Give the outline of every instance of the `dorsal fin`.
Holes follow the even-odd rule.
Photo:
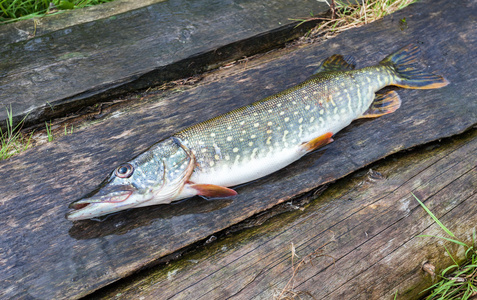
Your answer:
[[[350,56],[344,56],[335,54],[328,58],[324,60],[320,66],[314,73],[314,74],[322,72],[339,71],[345,71],[354,70],[355,66],[355,60]]]

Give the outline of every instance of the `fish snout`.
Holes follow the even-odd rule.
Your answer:
[[[134,192],[134,189],[130,188],[126,189],[119,187],[113,189],[108,191],[103,190],[88,198],[83,198],[73,202],[68,207],[73,210],[67,213],[65,217],[69,220],[80,220],[100,216],[107,212],[113,212],[125,209],[134,206],[134,202],[127,201]]]

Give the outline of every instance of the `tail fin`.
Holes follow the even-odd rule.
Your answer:
[[[430,73],[420,71],[421,67],[417,63],[417,58],[420,52],[419,46],[411,44],[388,56],[379,63],[382,65],[392,66],[398,76],[397,80],[398,81],[392,84],[403,88],[418,89],[432,89],[444,87],[450,83],[442,76]]]

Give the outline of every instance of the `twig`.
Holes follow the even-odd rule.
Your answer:
[[[306,291],[296,292],[292,291],[294,286],[293,283],[289,289],[290,284],[294,281],[296,275],[300,268],[310,262],[315,258],[322,256],[327,256],[332,258],[330,255],[322,254],[323,250],[322,249],[332,241],[329,241],[319,247],[311,253],[304,257],[295,267],[294,264],[294,256],[298,257],[296,254],[295,247],[293,243],[291,243],[292,263],[292,271],[293,269],[292,275],[283,289],[276,299],[279,300],[283,300],[289,298],[284,296],[285,294],[289,293],[293,295],[294,298],[299,297],[300,294],[306,294],[314,298],[311,293]],[[333,260],[334,262],[334,257]]]

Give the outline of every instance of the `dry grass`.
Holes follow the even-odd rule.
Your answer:
[[[292,275],[287,283],[278,296],[274,297],[277,300],[298,300],[302,299],[301,296],[308,296],[309,298],[316,299],[309,291],[299,291],[295,290],[295,280],[299,270],[308,264],[313,265],[313,260],[319,257],[325,256],[333,258],[332,257],[324,253],[323,248],[331,242],[331,241],[324,244],[317,249],[312,252],[304,257],[295,265],[294,258],[299,258],[296,252],[295,246],[291,242],[291,249],[292,271]]]
[[[312,38],[318,36],[330,37],[335,35],[338,33],[370,23],[382,18],[417,1],[418,0],[361,0],[360,4],[351,4],[345,0],[337,1],[332,1],[333,5],[329,4],[333,14],[329,18],[313,17],[302,19],[292,19],[301,22],[298,26],[306,22],[314,20],[318,20],[322,21],[320,25],[310,31],[306,37],[307,38]],[[405,19],[400,21],[405,23]]]

